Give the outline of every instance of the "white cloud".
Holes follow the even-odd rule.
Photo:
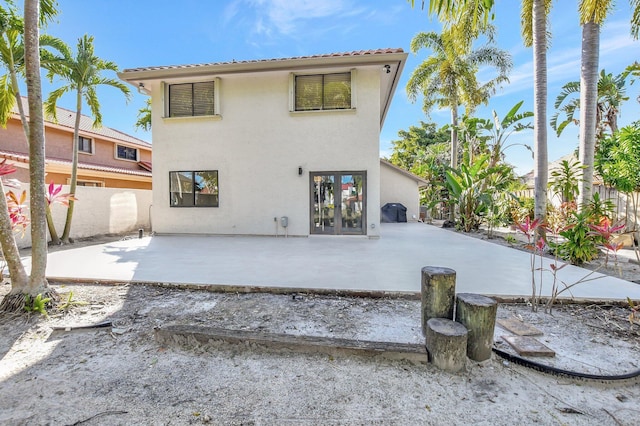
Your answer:
[[[288,35],[299,32],[301,26],[308,20],[313,19],[326,18],[334,16],[351,16],[359,11],[351,8],[348,0],[325,0],[321,1],[313,0],[300,0],[296,1],[286,0],[245,0],[246,6],[254,8],[254,11],[257,18],[254,28],[255,33],[264,34],[278,33]]]

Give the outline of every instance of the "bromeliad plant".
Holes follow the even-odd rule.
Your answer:
[[[549,216],[550,225],[544,223],[538,219],[532,220],[528,217],[521,223],[516,224],[517,229],[527,237],[528,242],[527,247],[531,252],[531,274],[532,296],[531,301],[532,311],[536,312],[542,295],[543,274],[548,271],[552,277],[550,296],[546,303],[545,312],[551,314],[553,306],[559,295],[566,291],[571,292],[571,288],[579,284],[601,278],[600,276],[593,277],[599,268],[595,269],[576,281],[569,284],[558,277],[558,272],[569,264],[559,261],[561,251],[557,249],[567,243],[558,241],[562,237],[566,238],[576,227],[576,223],[567,223],[562,219],[563,213]],[[624,228],[624,224],[612,225],[608,217],[603,217],[598,225],[589,224],[586,233],[590,237],[589,248],[592,241],[600,241],[608,256],[613,251],[617,263],[617,252],[623,245],[613,243],[612,240],[616,233]],[[544,268],[543,257],[546,246],[555,247],[553,251],[555,255],[548,268]],[[571,235],[583,235],[582,230]],[[554,241],[547,241],[548,236],[553,236]],[[539,282],[536,284],[536,276],[539,272]],[[545,237],[536,237],[541,234]]]
[[[604,241],[601,247],[605,249],[605,268],[608,263],[609,254],[613,252],[615,265],[617,268],[618,264],[617,252],[625,245],[622,243],[616,243],[612,241],[615,234],[620,231],[624,230],[625,226],[624,222],[616,224],[612,224],[610,219],[604,216],[601,220],[599,225],[589,225],[592,230],[591,234],[601,237]]]

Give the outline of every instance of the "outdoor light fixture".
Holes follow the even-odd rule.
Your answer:
[[[298,167],[298,174],[301,176],[303,173],[303,171],[302,167]]]
[[[141,81],[138,86],[138,92],[141,94],[146,94],[146,89],[143,83]]]
[[[390,65],[384,65],[384,69],[385,69],[387,74],[389,74],[391,72],[390,67]]]

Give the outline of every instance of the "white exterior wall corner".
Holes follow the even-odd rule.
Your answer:
[[[381,71],[379,66],[357,67],[356,96],[357,110],[293,113],[289,111],[289,71],[277,71],[221,76],[219,86],[221,119],[191,118],[169,119],[163,118],[164,105],[162,84],[155,84],[152,95],[154,162],[152,224],[154,232],[170,233],[272,235],[276,233],[274,217],[288,216],[289,220],[288,235],[307,236],[310,232],[310,192],[309,171],[367,171],[367,236],[379,237],[380,205],[380,165],[379,160],[380,106],[380,81]],[[169,207],[169,171],[219,170],[219,208]],[[300,166],[303,170],[302,177],[297,173]],[[285,231],[279,227],[280,236]]]
[[[383,206],[388,203],[402,203],[407,209],[407,221],[415,221],[419,218],[420,206],[419,184],[416,180],[381,162],[380,185],[380,205]]]

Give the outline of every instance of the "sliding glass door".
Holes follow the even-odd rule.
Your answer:
[[[366,234],[366,172],[311,172],[310,177],[310,190],[311,234],[318,234],[341,235],[343,234],[362,235]]]

